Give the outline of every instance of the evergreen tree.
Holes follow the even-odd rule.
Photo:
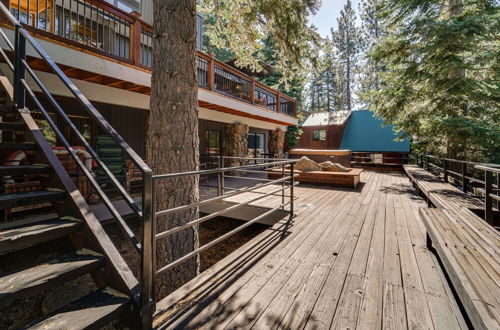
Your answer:
[[[376,90],[379,88],[380,80],[379,75],[382,69],[374,60],[367,56],[369,52],[377,43],[384,34],[384,30],[380,23],[378,16],[377,5],[381,0],[363,0],[359,5],[359,10],[362,23],[361,28],[361,45],[362,57],[360,65],[360,77],[359,88],[357,92],[358,98],[361,104],[366,107],[370,107],[370,101],[367,92],[371,90]]]
[[[338,54],[340,63],[343,68],[342,75],[339,79],[343,79],[343,86],[345,97],[346,110],[352,110],[353,104],[353,90],[355,85],[356,75],[358,68],[359,60],[358,56],[361,50],[361,39],[359,30],[356,25],[356,14],[352,6],[351,0],[347,0],[347,1],[337,20],[338,24],[338,28],[337,31],[331,30],[335,49]]]
[[[319,0],[284,0],[278,2],[274,0],[153,0],[154,13],[153,64],[151,87],[150,109],[146,142],[146,159],[155,174],[193,171],[199,169],[198,112],[197,100],[198,88],[196,65],[196,11],[201,8],[214,15],[213,29],[207,32],[215,46],[221,49],[227,46],[242,64],[254,65],[258,62],[253,56],[262,46],[262,39],[271,35],[278,57],[277,68],[282,70],[284,79],[289,78],[291,63],[300,65],[311,56],[316,33],[308,24],[308,17],[319,7]],[[199,181],[197,175],[160,181],[157,185],[156,206],[160,209],[167,209],[181,205],[198,203],[199,199]],[[157,250],[158,266],[163,266],[193,251],[200,244],[196,226],[159,241]],[[196,276],[199,271],[199,255],[186,261],[160,276],[156,288],[160,299]],[[157,221],[158,231],[187,223],[197,218],[199,211],[195,208],[159,217]]]
[[[437,150],[451,157],[473,158],[477,156],[479,160],[498,161],[500,157],[500,126],[499,103],[500,99],[499,54],[500,45],[498,37],[500,30],[499,7],[491,0],[381,0],[383,24],[388,27],[387,33],[374,48],[370,58],[387,68],[381,75],[380,89],[371,93],[373,103],[378,114],[399,128],[429,150]]]

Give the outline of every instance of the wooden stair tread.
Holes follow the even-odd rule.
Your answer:
[[[16,122],[0,122],[0,129],[3,130],[23,130],[25,129],[25,125],[24,123]]]
[[[41,190],[37,191],[24,192],[7,194],[0,195],[0,209],[11,207],[23,206],[42,203],[48,202],[52,202],[61,200],[65,198],[66,192],[59,190]]]
[[[49,241],[67,235],[80,229],[81,225],[81,221],[75,219],[65,218],[56,218],[35,223],[25,226],[19,226],[14,228],[10,228],[0,231],[0,255],[26,248],[30,246]]]
[[[25,150],[31,150],[35,149],[36,145],[36,143],[32,142],[3,142],[1,143],[0,144],[0,151]]]
[[[83,249],[81,250],[64,255],[45,263],[13,273],[4,276],[0,278],[0,308],[11,302],[12,300],[22,296],[30,296],[51,287],[95,270],[102,267],[106,260],[99,254],[90,250]]]
[[[50,171],[50,167],[46,165],[4,165],[0,167],[0,176],[20,175],[24,175],[45,174]]]
[[[113,289],[107,288],[106,289],[97,291],[74,302],[66,306],[47,317],[27,327],[27,329],[64,329],[68,330],[85,329],[94,329],[105,325],[116,318],[117,314],[123,311],[128,307],[130,300],[127,296]]]
[[[14,110],[14,106],[9,106],[4,104],[0,104],[0,113],[6,113],[13,112]]]

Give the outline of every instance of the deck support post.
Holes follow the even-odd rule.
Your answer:
[[[462,184],[462,190],[463,192],[467,192],[467,189],[468,181],[466,177],[467,175],[467,165],[464,161],[462,164],[461,170]]]
[[[444,176],[444,181],[447,182],[448,182],[448,162],[445,158],[444,160],[443,166]]]
[[[493,173],[490,171],[485,171],[485,209],[484,214],[485,220],[488,224],[493,225],[493,213],[492,202],[493,200],[491,196],[492,190],[492,183],[493,177],[492,179]]]

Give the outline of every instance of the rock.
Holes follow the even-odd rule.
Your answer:
[[[275,129],[277,130],[271,131],[269,132],[268,141],[268,145],[269,153],[274,154],[272,155],[277,155],[278,158],[283,158],[284,156],[284,152],[283,154],[284,148],[285,132],[279,128]]]
[[[306,172],[317,171],[321,171],[321,166],[315,162],[304,156],[295,164],[295,170],[300,171]]]
[[[338,163],[332,163],[331,161],[327,161],[320,164],[321,168],[322,171],[335,172],[349,172],[349,169],[345,167]]]
[[[244,124],[236,123],[231,124],[227,124],[225,129],[224,146],[225,156],[234,157],[239,157],[244,158],[248,157],[248,137],[249,129],[248,125]],[[224,166],[229,167],[244,165],[245,161],[241,159],[226,159]],[[242,172],[235,172],[237,173],[232,173],[232,175],[237,175]]]

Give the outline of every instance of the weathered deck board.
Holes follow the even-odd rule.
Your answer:
[[[284,219],[252,240],[158,304],[159,308],[170,311],[157,316],[156,323],[165,328],[267,328],[293,329],[304,328],[392,328],[397,329],[419,327],[440,329],[447,328],[467,328],[434,254],[427,250],[425,243],[425,229],[418,215],[418,207],[425,205],[404,175],[367,172],[362,174],[362,184],[356,189],[341,189],[298,185],[296,189],[297,214],[293,220]],[[255,205],[271,207],[281,202],[281,197],[272,196],[254,203]],[[232,198],[232,202],[254,199],[254,193]],[[268,187],[262,190],[273,190]]]

